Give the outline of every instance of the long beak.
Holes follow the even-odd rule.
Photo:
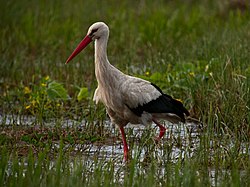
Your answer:
[[[66,63],[66,64],[70,61],[79,53],[89,44],[92,40],[87,34],[84,39],[80,42],[76,48],[67,60]]]

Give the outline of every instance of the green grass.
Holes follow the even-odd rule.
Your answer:
[[[37,185],[46,186],[105,186],[208,186],[212,185],[223,186],[248,186],[250,173],[249,153],[250,135],[250,58],[249,54],[250,24],[249,3],[241,7],[233,1],[220,2],[207,0],[201,1],[137,1],[108,2],[100,1],[31,1],[2,1],[0,3],[0,52],[0,113],[3,117],[9,115],[17,116],[30,115],[35,116],[35,122],[31,126],[38,126],[45,129],[42,133],[31,130],[17,137],[6,133],[10,129],[19,132],[20,128],[15,120],[8,128],[3,120],[0,125],[1,159],[0,185],[11,186]],[[181,99],[194,117],[202,121],[203,127],[198,138],[199,142],[194,151],[189,143],[182,152],[193,154],[174,162],[170,157],[174,147],[186,144],[188,140],[170,138],[163,144],[161,157],[150,152],[148,161],[141,162],[134,154],[131,163],[127,166],[117,164],[122,158],[106,160],[98,157],[92,160],[94,164],[88,165],[88,157],[82,159],[81,153],[74,154],[73,148],[79,142],[83,145],[96,142],[105,142],[109,136],[119,136],[118,132],[113,135],[110,129],[103,127],[106,119],[105,108],[101,105],[95,106],[91,99],[97,83],[94,74],[93,47],[89,46],[74,61],[67,65],[64,64],[67,58],[78,43],[85,35],[89,26],[96,21],[105,21],[110,26],[110,38],[108,46],[109,61],[125,73],[147,79],[157,84],[167,93],[176,98]],[[131,148],[139,151],[144,149],[156,151],[158,147],[148,138],[153,136],[149,129],[144,131],[140,140],[134,139],[133,131],[127,130]],[[70,127],[67,134],[61,126],[65,119],[85,120],[84,132],[80,133]],[[61,142],[59,150],[51,150],[52,141]],[[25,142],[25,154],[20,155],[20,143]],[[54,119],[55,127],[47,128],[45,124]],[[211,183],[211,171],[214,171],[214,182]],[[70,149],[63,149],[66,145],[70,145]],[[62,94],[56,94],[58,90]]]

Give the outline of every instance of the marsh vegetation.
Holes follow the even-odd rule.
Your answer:
[[[1,39],[0,74],[0,186],[169,186],[249,186],[250,182],[250,60],[250,6],[247,1],[151,1],[111,1],[54,1],[0,1],[0,35]],[[125,73],[143,78],[155,83],[165,92],[182,101],[189,110],[192,116],[203,123],[199,124],[190,123],[174,125],[167,122],[163,122],[169,131],[158,146],[153,139],[158,130],[154,127],[128,126],[126,130],[131,151],[131,161],[127,164],[123,163],[122,144],[118,130],[110,122],[102,105],[96,106],[92,100],[93,93],[97,84],[94,73],[93,47],[89,47],[70,64],[65,65],[65,60],[84,35],[88,27],[95,21],[104,21],[110,26],[110,38],[108,46],[108,53],[110,62]]]

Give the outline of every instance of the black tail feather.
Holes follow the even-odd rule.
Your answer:
[[[141,116],[141,115],[144,111],[150,113],[171,113],[176,115],[179,116],[182,122],[185,122],[185,118],[184,114],[187,116],[190,114],[180,101],[174,99],[170,96],[165,94],[163,95],[162,95],[156,99],[151,101],[148,103],[141,105],[140,105],[135,108],[130,108],[132,112],[134,112],[137,116]]]
[[[140,105],[135,108],[131,108],[129,107],[133,113],[134,113],[138,116],[142,116],[141,115],[144,111],[150,113],[171,113],[176,115],[180,118],[182,122],[185,122],[185,118],[184,113],[187,117],[188,116],[190,115],[188,111],[183,105],[181,102],[175,99],[168,95],[163,93],[161,89],[156,85],[152,83],[151,83],[162,95],[160,96],[156,99],[142,105]]]
[[[180,117],[184,123],[185,121],[184,113],[187,116],[191,115],[190,114],[188,110],[183,106],[183,103],[175,99],[174,99],[170,96],[166,94],[164,94],[165,98],[164,97],[165,103],[165,104],[169,106],[173,111],[173,113]]]

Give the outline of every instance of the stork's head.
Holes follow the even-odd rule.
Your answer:
[[[103,22],[97,22],[95,23],[89,27],[87,34],[82,41],[81,41],[73,52],[68,59],[67,58],[66,64],[70,61],[79,53],[92,41],[97,40],[103,37],[108,37],[109,31],[109,29],[107,25]]]
[[[109,32],[109,28],[108,27],[105,23],[101,22],[97,22],[95,23],[89,27],[87,34],[87,36],[89,36],[92,40],[92,41],[96,39],[99,39],[100,37],[107,36]]]

